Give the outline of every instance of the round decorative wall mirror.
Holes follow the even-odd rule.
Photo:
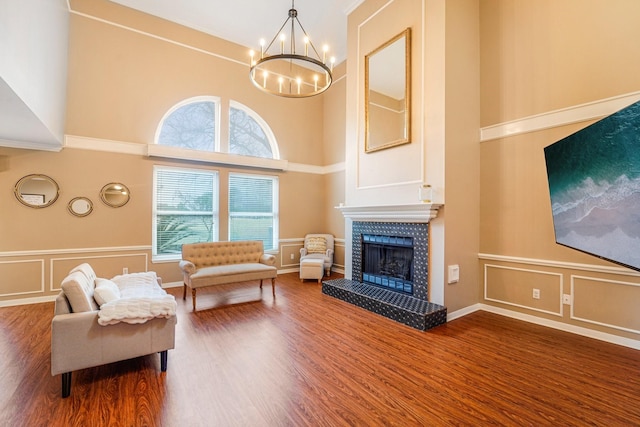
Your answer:
[[[85,197],[76,197],[69,202],[67,207],[70,213],[74,215],[79,217],[83,217],[88,215],[92,212],[93,208],[93,204],[92,204],[91,200]]]
[[[43,208],[52,205],[57,199],[59,195],[59,187],[55,180],[46,175],[38,174],[30,174],[20,179],[14,186],[14,194],[18,201],[24,205],[33,208]]]
[[[124,184],[118,183],[109,183],[102,188],[100,192],[100,197],[103,202],[107,205],[115,208],[124,206],[130,199],[130,195],[129,190]]]

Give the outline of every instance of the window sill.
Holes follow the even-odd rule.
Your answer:
[[[195,150],[151,144],[147,146],[147,157],[156,157],[194,161],[212,164],[217,164],[265,169],[282,170],[286,170],[288,166],[288,160],[271,159],[214,152],[206,152]]]

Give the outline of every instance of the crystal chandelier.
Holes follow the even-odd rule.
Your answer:
[[[323,46],[322,56],[317,50],[299,20],[297,11],[292,0],[292,6],[288,12],[288,16],[269,44],[265,44],[265,39],[260,40],[260,54],[257,58],[254,50],[250,51],[250,79],[255,86],[266,93],[285,97],[302,98],[317,95],[327,90],[332,82],[332,74],[335,58],[331,57],[327,66],[327,58],[328,46]],[[303,36],[302,40],[296,39],[296,25]],[[297,48],[303,48],[304,54],[297,54]],[[289,29],[289,35],[284,34]]]

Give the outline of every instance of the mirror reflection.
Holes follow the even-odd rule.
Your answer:
[[[100,197],[103,202],[107,205],[115,208],[124,206],[130,199],[130,193],[128,188],[124,184],[120,183],[109,183],[102,188],[100,193]]]
[[[85,197],[77,197],[72,199],[69,203],[67,207],[70,213],[74,215],[79,217],[83,217],[88,215],[92,212],[93,208],[93,204],[92,204],[91,200]]]
[[[410,36],[410,28],[407,29],[370,53],[365,56],[365,152],[371,152],[410,142]]]
[[[14,191],[14,195],[23,205],[34,208],[43,208],[49,206],[55,202],[59,195],[59,187],[55,180],[48,176],[40,174],[31,174],[22,178],[15,184]]]

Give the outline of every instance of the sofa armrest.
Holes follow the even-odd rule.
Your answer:
[[[331,258],[333,256],[334,250],[332,249],[327,249],[326,254],[326,256]]]
[[[52,375],[92,366],[94,360],[100,360],[99,332],[95,327],[100,327],[97,322],[98,316],[98,311],[83,312],[55,315],[52,320],[51,343],[51,367]]]
[[[270,254],[262,254],[260,258],[260,263],[271,266],[275,266],[276,264],[276,258],[274,255]]]
[[[303,247],[303,248],[300,249],[300,256],[302,257],[307,255],[307,249]]]
[[[182,260],[178,263],[180,268],[185,274],[189,275],[195,272],[197,270],[196,269],[195,265],[191,262],[187,260]]]

